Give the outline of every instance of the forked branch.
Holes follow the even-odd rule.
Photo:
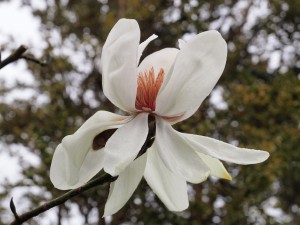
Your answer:
[[[25,60],[33,62],[40,65],[41,66],[46,66],[47,64],[47,62],[44,62],[34,58],[34,57],[28,55],[24,55],[25,52],[27,51],[28,47],[24,45],[22,45],[18,48],[10,55],[5,59],[2,62],[1,57],[1,51],[0,54],[0,69],[1,69],[9,64],[14,62],[20,59],[25,59]]]

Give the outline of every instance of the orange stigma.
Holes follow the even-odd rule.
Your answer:
[[[136,109],[139,110],[146,111],[148,112],[155,111],[156,103],[156,99],[161,86],[163,82],[165,71],[161,68],[156,78],[155,77],[154,69],[153,67],[148,71],[143,72],[145,73],[140,73],[138,74],[137,83],[138,84],[137,89],[137,94],[135,104]]]

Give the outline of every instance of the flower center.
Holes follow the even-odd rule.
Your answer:
[[[163,82],[165,71],[161,68],[156,78],[155,77],[154,69],[152,66],[151,69],[147,71],[147,70],[143,73],[139,73],[138,76],[137,80],[138,84],[137,89],[137,94],[135,104],[136,109],[139,110],[146,111],[148,112],[155,111],[156,103],[156,99],[160,88]]]

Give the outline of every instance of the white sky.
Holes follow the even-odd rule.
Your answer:
[[[1,36],[0,37],[0,42],[7,40],[5,36],[11,35],[14,39],[16,46],[26,43],[26,45],[33,46],[38,46],[41,41],[39,34],[38,36],[39,26],[39,21],[32,17],[30,9],[26,7],[20,7],[20,1],[12,0],[14,1],[2,2],[0,4],[0,14],[1,18],[0,23],[1,30],[0,31]]]

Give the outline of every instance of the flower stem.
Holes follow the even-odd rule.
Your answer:
[[[154,141],[155,137],[156,130],[156,126],[155,117],[151,115],[149,115],[148,120],[148,125],[149,129],[147,137],[145,142],[138,154],[136,158],[137,158],[144,154],[147,150],[147,149],[151,147]]]

